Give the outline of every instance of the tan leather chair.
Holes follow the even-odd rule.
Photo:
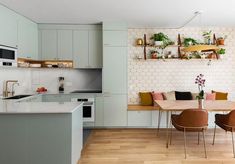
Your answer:
[[[226,114],[216,114],[215,117],[215,126],[214,131],[213,142],[213,146],[215,142],[216,124],[217,125],[221,128],[225,130],[227,133],[227,131],[231,132],[232,136],[233,151],[234,157],[235,159],[234,140],[233,133],[235,130],[235,110],[231,111],[230,113]]]
[[[186,109],[188,110],[184,110],[180,115],[172,114],[171,117],[172,124],[177,130],[185,132],[184,133],[184,146],[185,158],[187,157],[186,154],[186,132],[202,132],[203,134],[204,150],[205,154],[205,158],[207,158],[206,146],[205,139],[205,135],[204,131],[207,129],[208,123],[208,113],[206,110],[194,109]],[[172,133],[171,136],[170,138],[172,138]]]

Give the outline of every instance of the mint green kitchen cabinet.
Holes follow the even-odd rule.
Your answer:
[[[128,111],[128,126],[131,127],[151,127],[152,125],[152,111]]]
[[[128,118],[127,111],[127,28],[123,28],[123,24],[119,26],[119,25],[115,23],[109,24],[111,23],[103,23],[103,58],[102,87],[104,95],[104,108],[103,106],[104,112],[104,127],[118,127],[127,126],[127,116]]]
[[[127,28],[127,23],[123,22],[103,22],[103,30],[106,31],[110,31],[108,30],[115,31],[126,31],[128,27]]]
[[[69,94],[44,94],[46,95],[42,95],[42,102],[71,102],[71,95]]]
[[[89,34],[88,30],[77,30],[73,31],[73,54],[74,68],[89,68],[89,57],[88,59],[89,53]]]
[[[95,101],[95,126],[99,127],[103,127],[104,125],[104,99],[102,95],[100,96],[96,96]]]
[[[122,95],[106,94],[108,95],[104,95],[104,108],[103,106],[104,114],[104,126],[107,127],[118,127],[127,126],[127,95]]]
[[[13,47],[17,47],[17,14],[11,10],[1,5],[0,6],[0,25],[0,45],[10,46]]]
[[[72,30],[57,30],[58,38],[58,60],[72,60],[73,58],[73,34]]]
[[[127,93],[127,47],[104,47],[103,54],[103,92],[106,93],[125,94]]]
[[[89,67],[92,68],[102,68],[102,30],[90,30],[89,33]]]
[[[102,68],[102,31],[100,30],[75,30],[73,33],[73,52],[74,68]]]
[[[120,46],[124,47],[127,46],[127,31],[104,31],[103,36],[104,36],[103,38],[103,42],[104,46]]]
[[[20,16],[19,18],[18,25],[18,56],[19,58],[38,59],[38,25],[35,23],[25,18]]]
[[[57,31],[55,30],[41,30],[41,54],[42,60],[57,60]]]

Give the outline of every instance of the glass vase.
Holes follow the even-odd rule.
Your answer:
[[[198,99],[198,108],[200,109],[204,109],[204,99]]]

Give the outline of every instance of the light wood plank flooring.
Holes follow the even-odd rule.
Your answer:
[[[212,146],[213,129],[206,131],[206,142],[208,157],[206,160],[204,157],[204,152],[202,140],[202,135],[200,141],[200,145],[197,144],[197,133],[187,133],[187,159],[184,159],[184,146],[183,133],[173,130],[173,137],[172,144],[167,150],[165,146],[166,136],[164,129],[157,136],[156,129],[105,129],[103,130],[93,130],[83,150],[81,159],[79,164],[235,164],[235,160],[233,157],[232,148],[231,133],[227,133],[221,130],[217,130],[216,141],[214,146]]]

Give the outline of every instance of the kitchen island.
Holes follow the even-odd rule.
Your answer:
[[[0,163],[3,164],[76,164],[79,160],[82,148],[82,138],[83,134],[82,127],[82,103],[76,102],[20,102],[2,100],[0,103]]]

